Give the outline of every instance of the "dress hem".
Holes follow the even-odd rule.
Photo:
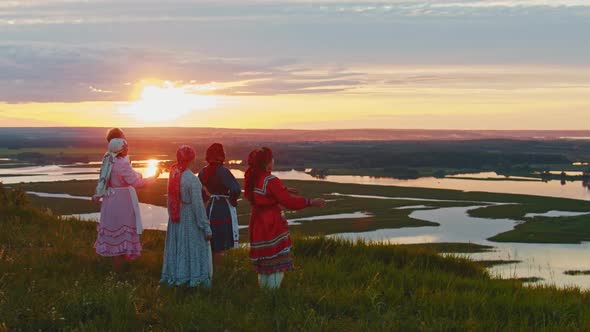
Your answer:
[[[98,255],[105,257],[124,256],[128,256],[131,260],[141,256],[141,252],[142,248],[140,242],[135,242],[125,241],[118,245],[111,245],[97,241],[94,246]]]
[[[204,278],[200,277],[184,278],[179,279],[172,277],[163,276],[160,281],[160,283],[168,284],[170,286],[180,286],[187,285],[190,287],[206,286],[204,287],[211,288],[211,278],[209,277]]]

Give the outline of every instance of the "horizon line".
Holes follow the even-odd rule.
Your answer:
[[[420,128],[248,128],[226,127],[214,127],[170,126],[149,126],[139,127],[141,126],[128,127],[122,126],[121,129],[205,129],[240,130],[263,131],[432,131],[475,132],[475,131],[482,132],[590,132],[590,129],[463,129],[441,128],[432,129]],[[18,126],[4,127],[0,126],[0,130],[11,129],[108,129],[116,127],[90,126]]]

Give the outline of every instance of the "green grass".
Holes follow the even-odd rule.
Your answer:
[[[585,212],[590,211],[590,202],[577,200],[566,200],[556,199],[546,200],[542,198],[532,200],[520,204],[502,205],[484,207],[469,211],[469,214],[474,217],[496,219],[506,218],[520,220],[531,220],[531,218],[525,218],[525,215],[529,213],[544,213],[553,210],[575,212]]]
[[[446,243],[441,242],[437,243],[431,243],[409,244],[401,244],[397,246],[411,249],[415,248],[432,250],[438,253],[476,253],[488,251],[492,250],[495,247],[471,243]]]
[[[565,271],[564,274],[569,275],[575,276],[582,275],[590,275],[590,270],[567,270],[569,271]]]
[[[316,168],[323,169],[327,175],[345,175],[360,176],[383,177],[394,177],[406,174],[412,174],[418,177],[440,177],[446,175],[468,174],[472,173],[489,172],[495,171],[493,169],[485,168],[455,168],[433,167],[403,167],[399,169],[388,170],[387,168],[370,168],[366,167],[360,168],[341,168],[341,165],[316,165]],[[480,178],[472,178],[478,180],[483,180]]]
[[[526,182],[542,182],[542,180],[541,179],[537,179],[511,178],[513,177],[505,178],[486,178],[466,177],[449,177],[450,179],[463,180],[487,181],[505,181]]]
[[[34,166],[34,164],[30,163],[15,163],[7,164],[9,163],[4,164],[0,163],[0,169],[15,169],[25,167]],[[3,176],[5,176],[4,174]]]
[[[571,164],[532,164],[531,163],[530,168],[534,170],[541,171],[547,170],[550,171],[581,171],[579,172],[585,171],[589,169],[589,166],[575,166]]]
[[[61,215],[82,214],[96,212],[100,212],[100,206],[90,200],[70,199],[47,197],[41,197],[34,195],[27,195],[28,198],[32,205],[43,210],[50,211],[54,214]]]
[[[112,331],[135,330],[269,331],[274,330],[297,331],[324,331],[483,330],[577,330],[590,325],[590,294],[576,289],[560,290],[549,287],[523,287],[520,281],[492,280],[482,267],[463,259],[451,257],[443,258],[430,249],[396,246],[371,246],[321,238],[311,239],[296,238],[294,249],[296,271],[287,274],[283,288],[276,292],[260,291],[256,285],[256,275],[250,268],[245,249],[232,251],[214,277],[213,290],[166,287],[159,284],[164,236],[162,232],[146,231],[143,236],[144,252],[140,259],[132,263],[128,272],[117,274],[111,273],[109,260],[96,256],[91,247],[96,235],[95,224],[73,220],[63,221],[28,208],[3,208],[0,219],[0,326],[10,330],[45,330]]]
[[[522,261],[516,260],[482,260],[478,261],[474,261],[474,263],[484,267],[491,267],[499,265],[514,264],[521,262]]]
[[[489,239],[490,241],[501,242],[544,243],[579,243],[590,240],[590,216],[586,215],[569,217],[543,217],[525,218],[526,213],[543,213],[554,210],[577,212],[588,212],[588,203],[583,201],[561,200],[553,201],[552,204],[542,199],[537,199],[525,204],[517,205],[505,205],[485,207],[470,211],[469,214],[475,217],[496,219],[505,218],[524,221],[523,223],[516,225],[514,229],[494,236]]]
[[[529,218],[525,223],[517,225],[513,230],[499,234],[489,239],[496,242],[555,243],[579,243],[590,240],[590,216],[577,216],[575,217],[563,217],[553,218],[541,217]]]

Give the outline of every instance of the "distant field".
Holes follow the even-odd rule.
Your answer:
[[[46,211],[51,211],[52,214],[62,215],[79,214],[98,212],[100,211],[100,206],[90,200],[79,200],[58,198],[46,197],[41,197],[34,195],[27,195],[32,205]]]
[[[542,180],[540,179],[530,179],[510,178],[483,178],[469,177],[465,176],[463,177],[452,177],[452,179],[461,180],[466,180],[487,181],[506,181],[525,182],[542,182]]]
[[[528,203],[529,204],[497,206],[486,207],[470,211],[469,215],[476,217],[497,219],[506,218],[525,221],[517,226],[513,230],[499,234],[491,238],[490,241],[503,242],[546,243],[580,243],[583,241],[590,241],[590,215],[566,217],[555,217],[549,218],[545,217],[525,218],[526,213],[542,213],[554,210],[577,212],[588,212],[588,203],[580,201],[569,201],[565,200],[560,202],[556,205],[552,205],[550,201],[536,200]]]
[[[105,149],[95,148],[79,148],[66,147],[62,148],[22,148],[16,149],[0,148],[0,156],[6,156],[8,157],[17,155],[23,153],[31,153],[54,154],[60,154],[83,155],[87,155],[104,154]]]
[[[19,177],[34,176],[38,176],[45,175],[47,174],[36,174],[32,173],[30,174],[2,174],[1,177]]]
[[[528,218],[526,222],[517,226],[511,231],[499,234],[491,238],[492,241],[501,242],[516,242],[553,243],[580,243],[583,241],[590,241],[590,216],[584,216],[572,217],[550,218],[540,217],[532,218]]]
[[[376,186],[307,181],[285,181],[286,185],[296,188],[309,197],[322,197],[332,200],[324,210],[310,209],[289,214],[289,218],[296,218],[345,213],[368,212],[374,216],[360,219],[322,220],[307,222],[293,228],[303,234],[329,234],[345,232],[360,232],[386,228],[433,226],[430,222],[418,220],[408,217],[412,210],[399,210],[395,207],[414,205],[426,205],[432,207],[453,207],[477,205],[477,202],[506,202],[519,204],[484,207],[469,211],[472,216],[487,218],[507,218],[526,221],[524,225],[519,226],[509,238],[511,242],[539,242],[576,243],[590,237],[590,226],[589,217],[573,217],[563,218],[565,222],[555,222],[545,221],[542,228],[536,227],[542,220],[538,218],[524,218],[525,213],[543,213],[552,210],[590,212],[590,202],[576,200],[535,196],[502,194],[404,187]],[[77,196],[92,196],[96,181],[68,181],[63,182],[26,184],[20,185],[27,191],[58,193],[66,193]],[[35,197],[32,202],[37,206],[50,209],[59,214],[68,214],[98,212],[100,206],[75,200]],[[166,207],[166,180],[159,180],[156,185],[139,191],[140,202]],[[336,196],[330,196],[332,193],[432,199],[453,200],[452,202],[442,202],[403,200],[385,200]],[[249,204],[243,201],[237,207],[241,225],[247,225],[250,211]],[[503,241],[504,237],[496,237],[491,240]],[[581,221],[570,223],[566,221]]]
[[[508,175],[528,175],[535,171],[556,170],[587,170],[589,166],[572,166],[574,162],[590,162],[590,141],[574,141],[554,139],[554,133],[546,133],[547,139],[535,140],[523,133],[513,133],[505,138],[502,133],[456,132],[449,137],[450,132],[433,132],[427,135],[414,136],[418,131],[336,131],[250,131],[219,129],[164,128],[160,129],[131,129],[127,131],[133,158],[145,159],[161,157],[173,159],[179,144],[190,144],[195,147],[201,160],[207,147],[215,141],[225,144],[228,160],[244,160],[252,149],[266,144],[274,150],[277,169],[313,169],[314,176],[335,175],[364,175],[407,179],[432,176],[441,177],[452,174],[484,172],[497,172]],[[104,137],[106,129],[74,128],[63,130],[54,129],[36,130],[32,129],[12,130],[0,128],[0,157],[11,157],[18,156],[21,161],[39,164],[68,164],[77,162],[98,161],[106,149]]]

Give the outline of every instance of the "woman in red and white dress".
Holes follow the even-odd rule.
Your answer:
[[[293,262],[290,254],[291,248],[291,240],[289,235],[288,224],[282,213],[282,207],[292,210],[299,210],[309,207],[325,207],[325,199],[311,199],[292,195],[296,192],[285,187],[277,177],[271,174],[274,162],[272,150],[265,147],[258,150],[252,151],[248,159],[249,166],[245,175],[245,196],[252,206],[252,211],[249,224],[250,246],[250,258],[259,276],[259,285],[263,288],[279,288],[285,271],[293,269]]]

